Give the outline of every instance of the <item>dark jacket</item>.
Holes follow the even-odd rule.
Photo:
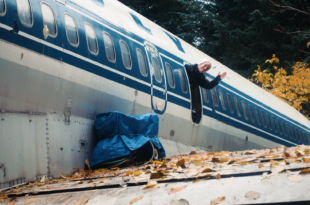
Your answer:
[[[210,82],[207,80],[204,74],[199,72],[197,63],[193,65],[185,65],[185,66],[188,76],[191,89],[194,89],[199,86],[206,89],[210,89],[214,88],[218,84],[221,79],[220,80],[220,76],[218,76],[213,80]]]

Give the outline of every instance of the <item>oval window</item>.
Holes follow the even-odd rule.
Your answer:
[[[305,132],[303,132],[304,140],[305,144],[307,144],[308,146],[309,142],[307,141],[307,137]]]
[[[144,75],[142,76],[147,77],[148,75],[148,70],[146,61],[144,53],[143,54],[142,50],[138,49],[136,50],[137,52],[137,57],[140,71],[141,75]]]
[[[43,25],[47,25],[49,32],[49,36],[54,38],[55,37],[57,36],[57,27],[56,22],[53,11],[50,6],[45,3],[43,3],[41,4],[41,8],[43,19]]]
[[[116,61],[116,57],[114,43],[112,38],[109,33],[104,32],[103,35],[104,43],[107,57],[110,62],[114,63]]]
[[[65,21],[67,37],[69,42],[72,46],[77,47],[79,43],[78,31],[75,20],[74,20],[72,16],[68,14],[65,14]]]
[[[255,120],[253,110],[250,104],[248,104],[249,111],[250,113],[251,120],[254,124],[255,122]]]
[[[295,130],[296,133],[295,133],[299,142],[301,142],[300,135],[299,136],[298,129],[296,127]]]
[[[158,83],[161,83],[162,81],[162,75],[159,62],[158,62],[157,58],[153,57],[152,58],[152,63],[153,65],[155,78]]]
[[[6,12],[6,1],[4,0],[0,0],[0,16],[4,16]]]
[[[278,131],[278,127],[275,120],[274,116],[272,116],[272,120],[274,125],[275,132],[277,133]]]
[[[291,128],[291,132],[293,136],[293,138],[296,142],[297,140],[296,139],[296,135],[294,131],[294,127],[292,125]]]
[[[238,100],[235,96],[234,100],[235,98],[235,103],[238,116],[241,117],[241,108]]]
[[[229,107],[231,114],[234,114],[234,110],[233,103],[232,99],[229,93],[226,94],[227,96]]]
[[[167,76],[169,85],[171,88],[175,88],[175,82],[173,70],[170,64],[168,63],[165,64],[166,68]]]
[[[282,136],[283,132],[281,124],[279,119],[277,119],[278,124],[279,128],[279,131]]]
[[[126,69],[130,70],[132,67],[131,56],[129,48],[127,44],[125,44],[127,43],[121,40],[120,43],[121,52],[122,56],[123,63]]]
[[[19,18],[22,24],[28,27],[32,27],[33,23],[33,19],[31,7],[29,0],[17,0],[17,9]]]
[[[267,119],[270,131],[271,129],[272,131],[272,125],[270,117],[268,113],[265,115],[267,115]]]
[[[299,135],[301,139],[301,141],[304,145],[304,141],[303,137],[302,132],[303,131],[299,130]]]
[[[221,102],[222,108],[224,110],[226,110],[227,109],[226,104],[225,97],[224,99],[224,94],[220,88],[219,90],[219,98]]]
[[[88,48],[91,54],[92,53],[93,55],[97,55],[99,51],[98,47],[98,43],[96,34],[94,29],[90,24],[86,23],[85,24],[85,29],[86,37]]]
[[[207,103],[209,103],[209,97],[208,90],[203,88],[202,87],[204,101]]]
[[[260,126],[261,124],[261,122],[258,109],[256,107],[254,108],[257,121]]]
[[[260,111],[261,113],[263,124],[266,129],[267,127],[267,125],[264,113],[262,112],[264,111]]]
[[[214,106],[217,107],[218,107],[219,101],[218,103],[218,98],[216,90],[216,88],[212,88],[214,89],[211,89],[211,94]]]
[[[245,103],[244,101],[241,101],[241,103],[243,110],[245,119],[248,120],[248,115]]]
[[[186,94],[188,93],[188,89],[186,79],[184,72],[180,69],[178,70],[179,74],[180,81],[182,92]]]
[[[282,126],[286,137],[288,137],[288,134],[287,129],[284,122],[282,120]]]
[[[291,131],[288,123],[286,123],[287,132],[288,132],[290,139],[292,139],[292,132]]]

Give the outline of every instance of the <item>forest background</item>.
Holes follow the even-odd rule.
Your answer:
[[[139,13],[197,48],[223,64],[247,78],[291,105],[310,119],[310,69],[308,65],[310,64],[310,42],[308,45],[310,34],[310,1],[304,0],[208,0],[118,0]]]

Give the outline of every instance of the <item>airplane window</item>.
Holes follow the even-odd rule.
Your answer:
[[[299,135],[303,144],[304,144],[304,140],[303,137],[302,132],[303,131],[299,130]]]
[[[241,117],[241,110],[239,102],[237,98],[236,97],[234,98],[237,112],[238,116]]]
[[[297,138],[299,142],[301,142],[300,137],[298,131],[298,130],[299,129],[295,128]]]
[[[148,76],[148,72],[147,65],[144,53],[139,49],[135,50],[137,51],[137,55],[139,67],[141,74],[146,77]]]
[[[129,48],[127,44],[123,41],[121,39],[120,44],[121,52],[123,61],[125,68],[130,70],[132,67],[131,57]]]
[[[248,114],[246,108],[245,102],[243,101],[241,101],[242,106],[244,114],[245,119],[248,120]]]
[[[278,131],[278,127],[275,120],[274,116],[272,116],[272,120],[274,125],[275,132],[277,133]]]
[[[105,47],[107,57],[110,62],[114,63],[116,60],[115,50],[114,43],[112,38],[108,33],[104,32],[103,35]]]
[[[28,27],[32,27],[33,23],[33,19],[32,15],[31,6],[29,0],[17,0],[17,9],[19,18],[22,24]]]
[[[278,127],[279,125],[279,129],[281,136],[283,133],[283,132],[280,121],[281,120],[277,119]]]
[[[5,0],[0,0],[0,16],[3,16],[6,12],[6,4]]]
[[[303,132],[304,140],[305,144],[307,144],[308,146],[309,142],[307,141],[307,137],[305,132]]]
[[[226,101],[224,97],[224,95],[221,89],[219,89],[219,98],[221,102],[222,108],[224,110],[228,109],[227,108],[226,105]]]
[[[183,93],[187,94],[188,90],[187,84],[186,82],[186,78],[184,72],[180,69],[177,71],[179,72],[179,76],[181,85],[181,90],[182,88]]]
[[[296,141],[296,135],[294,131],[294,127],[292,125],[291,127],[291,132],[295,141]]]
[[[261,113],[262,118],[264,127],[267,128],[267,125],[264,113],[262,112],[264,111],[260,111]]]
[[[43,24],[48,26],[49,32],[49,36],[52,37],[56,37],[57,33],[57,27],[53,11],[50,6],[45,3],[42,3],[41,6],[42,13],[43,19]]]
[[[218,100],[218,99],[216,91],[216,88],[212,88],[214,89],[211,89],[211,94],[214,106],[218,107],[218,103],[219,105]]]
[[[256,107],[254,108],[257,120],[258,124],[261,125],[261,122],[258,109]]]
[[[71,45],[77,47],[79,43],[78,31],[75,20],[74,20],[72,16],[68,14],[65,14],[65,18],[66,30],[68,40]]]
[[[253,123],[255,123],[255,120],[253,110],[251,106],[251,105],[248,104],[248,107],[250,112],[250,116]]]
[[[170,64],[168,63],[164,64],[166,65],[166,69],[169,86],[172,88],[175,88],[175,82],[173,70]]]
[[[155,78],[158,83],[161,83],[162,81],[162,75],[159,62],[158,61],[155,57],[152,57],[152,61],[154,70]]]
[[[270,131],[271,129],[272,131],[272,125],[270,117],[268,113],[265,115],[267,115],[267,119]]]
[[[290,139],[292,139],[292,133],[288,124],[287,122],[286,125],[287,129]]]
[[[288,136],[287,130],[285,126],[285,124],[282,120],[282,124],[284,132],[286,137]]]
[[[87,43],[89,51],[94,55],[97,55],[99,50],[98,45],[97,37],[94,29],[90,24],[86,23],[85,24],[85,30]]]
[[[227,96],[229,107],[231,114],[234,114],[234,110],[233,103],[232,99],[229,93],[226,94]]]
[[[203,88],[202,87],[204,101],[207,103],[209,103],[209,97],[208,90]]]

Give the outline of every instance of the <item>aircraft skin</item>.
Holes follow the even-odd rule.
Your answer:
[[[159,118],[159,136],[168,156],[198,150],[230,150],[228,151],[277,147],[278,145],[293,146],[301,144],[309,144],[309,121],[293,108],[197,49],[115,0],[0,0],[0,161],[0,189],[33,180],[46,174],[49,178],[57,178],[62,172],[67,176],[73,171],[72,167],[83,167],[85,159],[90,159],[93,149],[97,142],[93,129],[93,122],[97,113],[111,111],[119,111],[129,115],[135,115],[147,113],[157,113]],[[195,64],[203,59],[209,59],[213,68],[205,75],[209,79],[214,79],[219,72],[227,72],[227,76],[213,91],[200,89],[202,119],[193,123],[191,105],[191,94],[184,65],[188,63]]]

